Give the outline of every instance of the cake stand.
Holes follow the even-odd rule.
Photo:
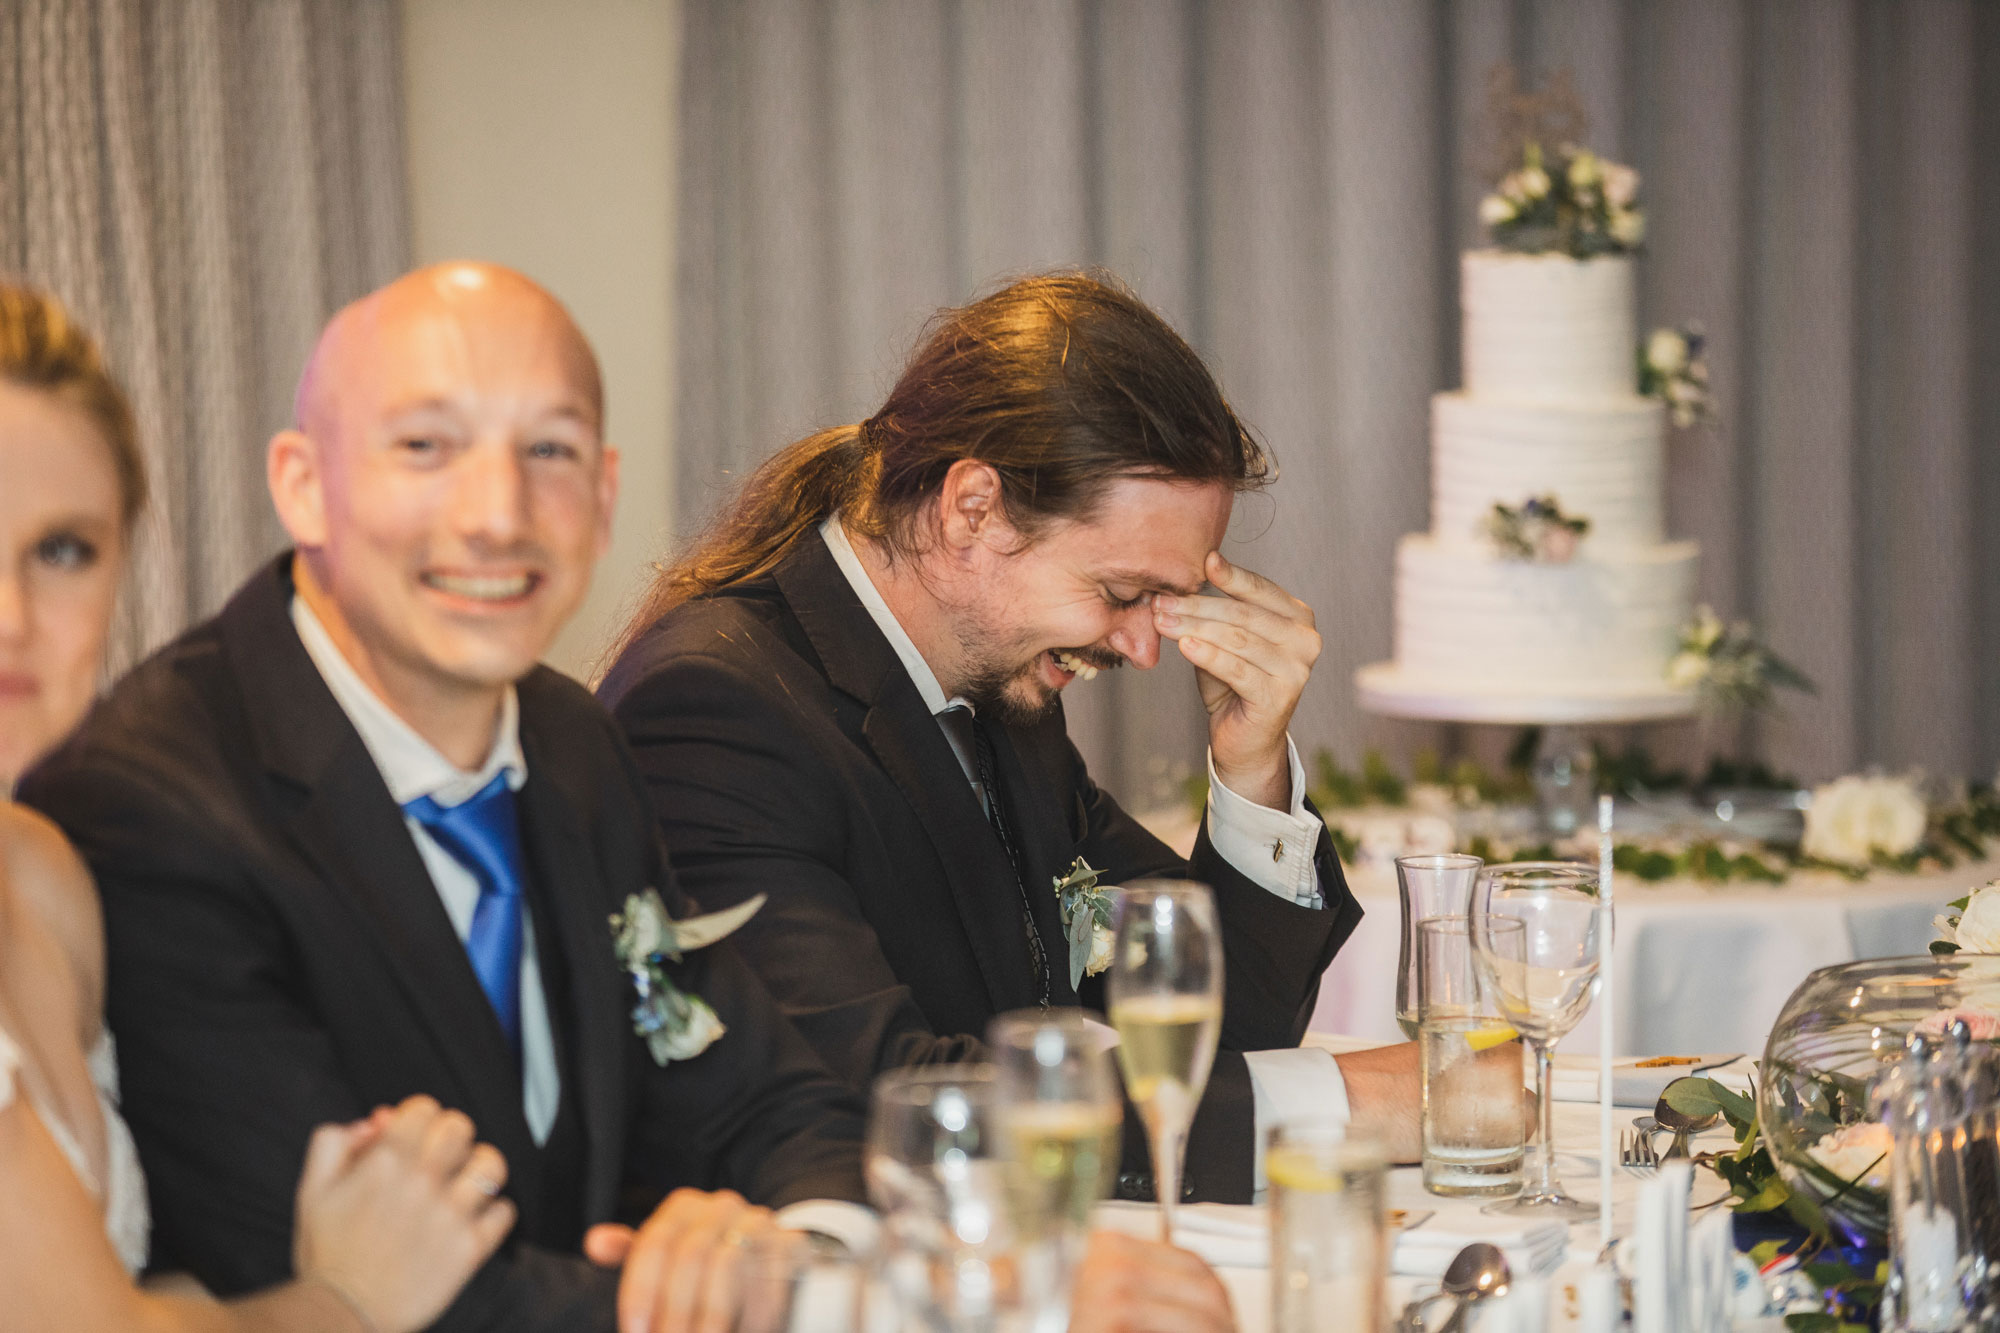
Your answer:
[[[1361,668],[1356,675],[1357,702],[1366,712],[1412,720],[1545,727],[1532,774],[1545,832],[1556,838],[1570,837],[1588,824],[1595,800],[1595,758],[1579,727],[1685,719],[1698,711],[1695,694],[1660,683],[1615,681],[1540,690],[1517,681],[1491,682],[1463,676],[1450,679],[1413,674],[1388,661]]]

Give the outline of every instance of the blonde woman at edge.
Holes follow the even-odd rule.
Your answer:
[[[129,408],[91,341],[51,298],[0,283],[0,1333],[48,1330],[397,1332],[429,1325],[513,1226],[513,1205],[500,1197],[507,1164],[462,1115],[417,1097],[356,1124],[322,1126],[310,1143],[298,1191],[294,1281],[251,1296],[221,1303],[189,1283],[137,1287],[132,1276],[146,1261],[148,1219],[144,1184],[130,1136],[115,1108],[115,1067],[103,1021],[104,947],[98,903],[86,869],[53,826],[6,798],[22,773],[78,723],[92,701],[132,525],[144,505],[146,485]]]

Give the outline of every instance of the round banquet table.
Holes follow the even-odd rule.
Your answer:
[[[1783,1003],[1811,970],[1856,959],[1925,953],[1934,934],[1933,919],[1952,900],[2000,875],[2000,860],[1912,876],[1878,873],[1858,883],[1827,872],[1800,873],[1781,885],[1706,885],[1682,880],[1649,884],[1627,874],[1617,878],[1617,1052],[1637,1056],[1729,1052],[1759,1055]],[[1364,865],[1347,871],[1366,916],[1325,973],[1311,1028],[1388,1042],[1403,1040],[1393,1012],[1400,932],[1400,909],[1393,865]],[[1564,1053],[1592,1053],[1598,1048],[1595,1011],[1560,1046]]]

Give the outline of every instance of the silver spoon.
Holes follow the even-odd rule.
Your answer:
[[[1686,1159],[1690,1156],[1688,1142],[1690,1137],[1713,1127],[1720,1119],[1720,1112],[1712,1112],[1705,1116],[1695,1117],[1684,1115],[1669,1104],[1666,1093],[1683,1080],[1677,1079],[1667,1085],[1655,1107],[1654,1117],[1659,1128],[1671,1132],[1673,1137],[1669,1150],[1664,1154],[1662,1160]]]
[[[1457,1304],[1439,1333],[1455,1333],[1465,1316],[1469,1306],[1507,1292],[1511,1283],[1511,1269],[1503,1252],[1491,1243],[1477,1242],[1463,1248],[1452,1260],[1441,1281],[1441,1294],[1456,1298]]]

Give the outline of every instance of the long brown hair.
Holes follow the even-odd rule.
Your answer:
[[[1031,537],[1050,520],[1085,518],[1112,481],[1135,474],[1251,489],[1272,476],[1270,457],[1228,405],[1213,378],[1187,343],[1133,293],[1107,275],[1068,272],[1022,278],[969,305],[938,312],[880,410],[865,422],[827,428],[785,447],[758,467],[731,505],[659,574],[622,641],[626,644],[680,603],[768,572],[830,513],[840,510],[846,525],[905,554],[916,549],[916,517],[957,461],[974,458],[996,469],[1009,524]]]

